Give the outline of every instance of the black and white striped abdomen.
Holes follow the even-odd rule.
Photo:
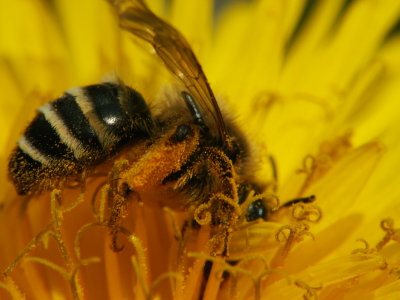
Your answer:
[[[9,174],[20,194],[25,194],[47,178],[63,176],[78,173],[85,167],[96,164],[126,144],[149,137],[153,125],[151,115],[147,105],[141,95],[129,87],[113,83],[104,83],[69,90],[61,97],[39,108],[37,115],[29,125],[20,139],[9,163]]]

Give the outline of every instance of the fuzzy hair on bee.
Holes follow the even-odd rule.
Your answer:
[[[60,97],[39,108],[36,116],[26,128],[9,160],[9,175],[19,194],[31,196],[38,192],[60,187],[66,179],[90,173],[96,166],[111,161],[107,186],[109,203],[111,207],[107,223],[111,230],[114,250],[119,250],[116,240],[125,204],[134,193],[145,203],[188,211],[195,224],[211,226],[210,254],[228,256],[231,233],[241,216],[245,215],[247,221],[268,218],[269,210],[261,195],[262,187],[253,177],[251,165],[251,152],[245,137],[232,121],[222,113],[200,64],[184,37],[173,27],[155,15],[141,0],[131,1],[109,0],[119,14],[120,27],[150,44],[169,71],[180,81],[182,88],[162,101],[164,105],[150,107],[140,93],[120,81],[108,82],[70,89]],[[254,200],[243,209],[243,204],[251,193]]]
[[[108,82],[89,86],[73,88],[65,92],[62,96],[38,109],[36,116],[27,127],[11,156],[9,163],[9,176],[13,181],[18,193],[23,195],[56,187],[65,177],[79,174],[89,167],[98,164],[118,151],[122,147],[149,137],[152,129],[153,125],[148,107],[142,96],[137,92],[124,84]]]

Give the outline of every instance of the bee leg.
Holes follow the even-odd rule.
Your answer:
[[[112,243],[111,247],[114,252],[118,252],[122,250],[123,250],[124,246],[118,246],[117,243],[117,237],[120,230],[119,227],[122,213],[125,202],[126,202],[124,198],[120,196],[116,196],[114,199],[113,206],[111,211],[111,215],[108,221],[108,225],[109,225],[111,229],[110,233],[112,237]]]
[[[204,172],[204,167],[207,167],[207,175],[217,182],[217,190],[213,193],[197,202],[193,203],[194,208],[193,213],[194,223],[197,225],[211,225],[212,229],[212,236],[210,240],[211,254],[218,255],[228,256],[229,250],[229,244],[231,232],[241,213],[241,209],[238,200],[238,191],[236,182],[235,173],[232,162],[223,151],[215,147],[205,147],[193,155],[195,158],[178,177],[174,188],[178,190],[183,189],[190,181],[194,177],[200,172]]]
[[[234,203],[232,199],[221,193],[218,193],[211,196],[210,201],[210,208],[212,219],[211,224],[214,229],[213,235],[210,241],[211,245],[211,255],[220,255],[224,257],[229,257],[229,245],[231,237],[231,233],[234,226],[237,220],[240,215],[240,208],[238,204]]]
[[[195,216],[204,215],[206,220],[211,224],[215,231],[210,241],[211,245],[211,254],[216,255],[229,256],[229,245],[232,229],[239,217],[241,213],[240,205],[238,203],[238,193],[234,169],[232,162],[220,149],[209,147],[199,154],[198,161],[207,161],[209,172],[216,177],[220,184],[216,193],[210,195],[207,202],[198,205],[195,212]],[[194,218],[202,226],[201,218]]]
[[[112,246],[113,251],[118,252],[122,250],[124,246],[117,246],[117,239],[118,233],[122,230],[120,229],[121,219],[123,218],[126,207],[128,202],[134,191],[130,190],[127,184],[122,184],[119,191],[111,196],[113,197],[112,202],[111,213],[107,223],[111,230],[110,232],[112,237],[112,243],[111,248]]]
[[[119,184],[119,174],[127,167],[127,163],[124,160],[115,164],[109,176],[109,180],[108,199],[110,210],[110,215],[108,219],[107,224],[110,229],[110,233],[112,237],[112,242],[111,247],[113,251],[118,252],[122,250],[124,246],[118,246],[117,241],[118,233],[121,231],[120,226],[121,220],[125,210],[128,199],[132,191],[131,191],[126,183]]]

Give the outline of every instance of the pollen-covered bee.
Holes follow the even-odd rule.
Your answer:
[[[144,203],[155,203],[189,211],[199,225],[210,224],[212,229],[211,250],[213,254],[228,255],[230,233],[240,217],[244,216],[249,221],[268,217],[268,210],[262,198],[256,199],[242,213],[241,205],[250,193],[255,194],[262,192],[248,167],[249,151],[244,137],[236,127],[224,119],[204,73],[188,43],[176,29],[159,18],[141,1],[110,1],[119,13],[121,27],[149,43],[167,67],[186,87],[176,96],[175,102],[163,111],[154,113],[140,94],[122,83],[106,83],[70,89],[61,97],[39,108],[37,115],[26,129],[10,159],[9,166],[9,176],[14,183],[19,194],[32,194],[37,191],[50,189],[58,186],[68,177],[79,175],[112,158],[122,157],[124,162],[109,172],[113,178],[111,190],[109,194],[114,207],[109,222],[116,233],[121,204],[132,194],[137,194]]]

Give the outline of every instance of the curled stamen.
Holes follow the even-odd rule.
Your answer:
[[[288,240],[289,236],[291,233],[292,229],[289,225],[285,225],[280,228],[276,234],[275,237],[278,242],[286,242]],[[285,233],[285,231],[288,231],[289,233],[287,236]]]
[[[302,168],[297,171],[298,173],[302,173],[306,174],[306,177],[298,193],[298,196],[300,196],[304,194],[304,193],[311,183],[314,176],[314,174],[317,168],[317,164],[316,159],[315,157],[311,155],[307,155],[304,159]]]
[[[396,229],[394,229],[394,223],[393,219],[388,218],[381,221],[380,225],[381,227],[386,233],[382,240],[377,244],[376,249],[379,251],[391,240],[395,241],[400,242],[400,230]]]
[[[219,205],[221,204],[221,200],[222,201],[234,209],[234,213],[237,217],[238,216],[241,214],[241,209],[239,204],[233,199],[223,194],[219,193],[217,194],[215,194],[210,197],[211,207],[215,203]]]
[[[279,210],[280,204],[280,199],[278,195],[274,194],[261,194],[265,199],[266,203],[267,201],[267,206],[271,208],[271,211],[275,211]]]
[[[322,217],[322,212],[321,208],[315,205],[306,205],[302,203],[298,203],[292,207],[292,215],[296,220],[301,221],[308,221],[314,223],[319,222]]]
[[[287,242],[290,240],[295,240],[298,242],[303,240],[303,236],[306,235],[313,237],[312,233],[309,232],[309,225],[305,223],[297,223],[299,224],[290,225],[286,225],[281,227],[276,234],[276,237],[277,241],[282,242]],[[281,238],[280,237],[284,230],[288,230],[289,232],[289,236],[283,235],[283,239]]]
[[[385,219],[381,221],[380,225],[382,229],[386,232],[394,231],[393,230],[394,226],[394,222],[393,219],[389,218],[387,219]]]
[[[303,160],[302,164],[302,168],[297,171],[300,173],[304,173],[310,175],[315,170],[316,166],[316,159],[314,156],[310,155],[306,155],[306,156]]]
[[[199,205],[195,210],[194,213],[194,218],[197,223],[201,225],[207,225],[211,223],[212,216],[211,215],[210,208],[211,204],[209,203],[210,202]]]
[[[296,243],[303,241],[304,236],[310,236],[313,240],[314,238],[313,234],[309,230],[309,226],[305,223],[296,223],[298,224],[288,225],[282,226],[277,232],[275,236],[277,241],[285,243],[282,248],[279,249],[275,256],[271,265],[274,267],[283,263],[283,261],[287,256],[290,250],[294,245]]]
[[[75,237],[74,242],[74,250],[77,257],[79,259],[81,258],[81,254],[80,243],[81,237],[84,232],[90,228],[97,226],[99,226],[108,227],[106,223],[96,222],[92,223],[89,223],[82,226],[78,231]]]
[[[357,239],[356,241],[360,242],[364,244],[364,248],[358,248],[352,251],[351,254],[353,254],[362,253],[367,254],[371,252],[371,249],[368,243],[365,239]]]
[[[94,216],[101,221],[104,221],[104,210],[105,204],[109,190],[109,186],[107,182],[103,182],[97,186],[93,194],[91,201],[92,211]],[[99,208],[97,211],[96,207],[96,200],[99,193],[100,192],[101,194],[100,199]]]
[[[312,287],[305,283],[305,282],[298,280],[296,280],[294,284],[298,287],[306,290],[306,292],[303,296],[303,297],[305,300],[318,299],[317,291],[322,289],[322,286],[316,287]]]

